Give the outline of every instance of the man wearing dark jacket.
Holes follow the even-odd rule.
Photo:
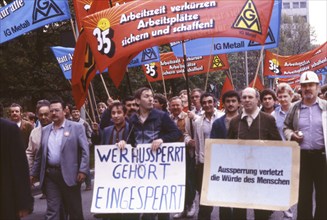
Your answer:
[[[18,126],[14,123],[0,118],[0,137],[1,143],[0,147],[1,177],[1,200],[0,219],[11,219],[16,220],[29,214],[33,209],[33,199],[31,192],[29,178],[29,172],[27,160],[25,152],[25,147],[21,133]]]
[[[241,97],[241,101],[243,108],[243,110],[241,114],[231,120],[230,125],[228,132],[228,138],[231,139],[262,140],[281,140],[281,138],[277,128],[275,118],[269,114],[263,112],[259,110],[258,104],[259,100],[259,94],[255,89],[251,88],[247,88],[242,91]],[[266,210],[254,210],[255,218],[257,220],[268,220],[270,215],[273,212]],[[246,209],[233,208],[234,219],[246,219]]]
[[[161,147],[162,143],[173,142],[178,141],[182,134],[179,130],[176,125],[166,112],[161,111],[153,108],[153,102],[154,100],[152,91],[148,88],[144,87],[139,89],[135,93],[135,102],[139,105],[139,109],[137,113],[131,116],[130,121],[130,125],[132,130],[131,135],[130,142],[134,147],[138,144],[152,143],[151,147],[153,151]],[[155,219],[155,214],[150,214],[146,213],[148,214],[143,214],[142,219],[145,220],[151,220]],[[169,219],[169,213],[161,213],[157,215],[159,220],[164,220]]]

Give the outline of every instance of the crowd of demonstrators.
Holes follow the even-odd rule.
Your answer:
[[[233,90],[224,93],[222,99],[224,110],[219,112],[215,95],[196,88],[189,93],[192,106],[188,106],[188,90],[182,90],[179,94],[168,101],[163,94],[154,94],[152,90],[146,87],[136,90],[134,96],[128,96],[122,102],[109,98],[107,104],[101,102],[97,104],[100,117],[99,123],[93,122],[91,127],[81,116],[81,111],[72,105],[66,105],[58,99],[53,101],[41,100],[36,105],[36,120],[35,125],[23,119],[22,107],[14,102],[9,108],[10,120],[18,125],[21,134],[25,139],[25,146],[31,183],[39,181],[47,200],[46,219],[83,219],[80,186],[85,180],[86,190],[92,189],[89,162],[89,150],[91,145],[115,145],[122,150],[128,143],[135,147],[139,144],[150,143],[152,150],[156,151],[165,142],[184,142],[186,149],[185,198],[184,211],[174,214],[173,218],[193,217],[196,213],[196,193],[201,194],[203,171],[205,159],[205,139],[212,138],[226,139],[289,140],[297,141],[301,148],[299,201],[297,219],[326,219],[327,177],[326,163],[327,107],[327,85],[320,90],[318,76],[312,72],[304,72],[300,79],[301,88],[296,93],[287,83],[280,83],[276,88],[276,92],[270,89],[265,89],[260,93],[251,87],[238,92]],[[95,218],[110,219],[170,219],[170,213],[141,213],[137,214],[96,214]],[[219,207],[219,219],[246,219],[246,209],[227,207]],[[211,219],[213,207],[198,204],[197,219]],[[255,219],[268,219],[273,211],[267,210],[254,210]],[[294,214],[290,209],[283,212],[285,220],[294,218]],[[312,195],[315,191],[316,207],[314,212],[312,205]],[[31,210],[26,208],[22,214],[15,214],[24,216]]]

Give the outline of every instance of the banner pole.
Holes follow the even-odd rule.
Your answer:
[[[264,48],[264,47],[263,45],[260,51],[260,55],[256,71],[255,76],[253,82],[253,86],[252,86],[254,89],[256,82],[256,81],[258,74],[260,66],[262,59]]]
[[[245,52],[245,68],[246,82],[246,87],[250,86],[249,85],[249,81],[248,70],[248,55],[246,50]]]
[[[102,73],[99,74],[102,82],[104,86],[106,93],[108,97],[109,99],[110,97],[110,95],[106,85],[104,79],[102,75]]]
[[[188,102],[188,110],[191,111],[191,98],[189,92],[189,84],[188,77],[187,62],[186,49],[184,40],[182,41],[183,53],[184,65],[185,71],[184,69],[186,81],[186,86]],[[191,136],[193,140],[194,134],[192,122],[192,119],[188,119],[190,120],[190,126]]]
[[[228,72],[230,74],[227,74],[229,77],[232,84],[233,88],[235,88],[233,83],[232,72],[231,74],[231,70],[229,67]]]
[[[167,97],[167,93],[165,83],[165,81],[162,68],[161,64],[160,62],[160,67],[162,75],[162,79],[164,91],[164,94],[167,100],[168,100]]]
[[[131,95],[133,95],[131,86],[130,81],[128,70],[128,66],[126,69],[126,72],[125,73],[128,86],[130,94]]]
[[[212,47],[214,40],[214,38],[212,38],[212,42],[210,50],[210,53],[208,65],[208,70],[206,74],[206,80],[205,84],[204,91],[207,91],[208,79],[210,68],[211,63],[212,65],[212,59],[211,61],[212,55]]]

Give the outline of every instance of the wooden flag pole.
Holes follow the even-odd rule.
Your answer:
[[[186,49],[184,40],[182,41],[183,53],[184,64],[185,70],[184,70],[185,72],[186,86],[188,102],[188,108],[190,112],[191,110],[191,98],[189,92],[189,84],[188,75],[187,62]],[[190,126],[191,136],[193,140],[194,134],[192,122],[192,119],[190,119]]]
[[[258,74],[261,62],[262,62],[263,53],[264,49],[264,47],[263,45],[260,51],[260,55],[258,63],[256,70],[255,76],[253,82],[254,82],[252,87],[254,88]]]

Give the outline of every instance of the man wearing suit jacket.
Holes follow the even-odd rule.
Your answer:
[[[30,134],[34,127],[35,126],[31,123],[27,121],[22,119],[22,108],[19,104],[13,103],[12,103],[9,109],[10,113],[10,120],[16,123],[17,125],[20,129],[23,137],[25,150],[28,146],[29,138]]]
[[[39,176],[41,188],[43,186],[47,197],[47,206],[46,219],[60,219],[60,210],[62,206],[71,220],[79,220],[83,219],[80,185],[84,181],[89,168],[89,148],[83,125],[75,122],[70,121],[65,119],[64,106],[63,102],[58,100],[50,101],[50,114],[53,122],[42,129],[41,147],[37,154],[33,168],[31,179],[33,183]]]

